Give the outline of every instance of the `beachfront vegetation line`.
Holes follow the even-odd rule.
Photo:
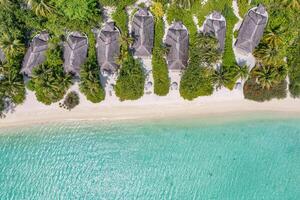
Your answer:
[[[79,84],[81,92],[92,102],[101,102],[105,97],[105,92],[100,83],[99,68],[96,58],[95,49],[95,36],[91,29],[100,28],[102,21],[102,11],[104,6],[114,6],[116,9],[113,15],[113,19],[121,32],[121,52],[117,62],[120,66],[119,76],[115,88],[117,96],[122,100],[141,98],[144,93],[145,76],[140,61],[133,59],[131,49],[132,39],[128,32],[128,19],[127,8],[135,3],[135,0],[90,0],[86,1],[72,0],[33,1],[21,0],[7,1],[0,1],[0,97],[1,101],[9,101],[14,104],[21,104],[25,99],[24,79],[20,73],[22,63],[25,53],[34,37],[45,30],[49,35],[47,59],[43,64],[34,67],[32,80],[27,83],[26,79],[27,86],[34,91],[39,101],[48,104],[61,100],[73,82],[71,77],[63,71],[62,44],[66,43],[68,34],[76,31],[86,37],[89,47],[86,62],[81,67]],[[152,61],[155,94],[162,96],[168,94],[170,83],[165,56],[167,50],[163,45],[162,40],[164,33],[164,23],[162,16],[166,13],[167,21],[170,25],[174,20],[183,22],[189,33],[189,63],[183,74],[180,89],[181,95],[186,99],[193,99],[199,96],[212,94],[211,87],[216,88],[225,87],[232,89],[236,86],[236,82],[239,78],[248,76],[246,68],[237,65],[232,45],[234,25],[238,22],[232,7],[232,0],[224,0],[220,1],[208,0],[204,5],[201,0],[156,0],[152,6],[151,11],[155,18],[155,34]],[[300,23],[300,5],[299,0],[285,0],[281,1],[267,0],[238,0],[239,14],[244,17],[248,10],[262,3],[268,12],[268,22],[263,37],[253,53],[256,59],[256,65],[249,75],[250,82],[246,83],[245,97],[254,100],[268,100],[272,98],[280,98],[285,95],[276,95],[262,96],[263,91],[267,90],[275,93],[280,89],[282,94],[287,92],[286,78],[289,74],[289,88],[292,97],[300,97],[299,43]],[[224,51],[217,70],[213,71],[211,61],[202,62],[194,61],[205,55],[197,43],[199,39],[197,25],[201,27],[207,16],[214,11],[222,13],[226,20],[226,35]],[[251,92],[256,92],[259,98],[251,98]],[[192,51],[199,52],[198,58]],[[213,51],[206,51],[212,55]],[[195,17],[199,22],[194,21]],[[238,30],[235,35],[239,35]]]
[[[88,39],[89,37],[89,44],[88,57],[86,63],[81,67],[80,76],[81,81],[80,82],[79,87],[81,92],[85,95],[88,100],[94,103],[98,103],[104,100],[105,98],[105,92],[103,86],[101,85],[100,78],[99,67],[97,61],[95,47],[95,39],[92,32],[89,32]]]
[[[164,35],[164,27],[165,29],[163,18],[164,14],[164,10],[163,5],[162,3],[155,2],[151,8],[152,13],[155,17],[155,26],[154,45],[152,59],[153,76],[154,82],[154,93],[160,96],[164,96],[168,94],[169,90],[170,82],[168,74],[168,69],[165,57],[167,49],[164,45],[162,40]]]
[[[126,11],[126,5],[128,5],[123,3],[125,2],[120,2],[117,7],[116,11],[113,15],[113,20],[115,21],[116,25],[120,29],[121,33],[121,50],[120,55],[118,59],[121,68],[119,72],[115,87],[115,91],[116,95],[121,101],[128,100],[135,100],[141,98],[144,94],[144,87],[146,78],[144,72],[142,68],[142,64],[140,60],[136,60],[133,58],[132,51],[130,48],[132,43],[132,39],[128,32],[128,27],[129,19],[128,15]]]

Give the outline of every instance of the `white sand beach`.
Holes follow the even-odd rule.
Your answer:
[[[98,104],[94,104],[87,101],[85,97],[80,92],[80,103],[77,107],[70,111],[60,108],[58,103],[47,106],[37,101],[34,93],[28,91],[27,98],[23,105],[18,106],[13,113],[8,113],[6,118],[0,120],[0,127],[11,127],[57,122],[82,121],[80,120],[92,121],[129,120],[148,119],[190,118],[205,117],[211,115],[220,115],[225,117],[229,117],[233,114],[239,113],[272,112],[279,112],[286,115],[300,115],[300,99],[287,98],[283,100],[273,100],[269,102],[259,103],[243,99],[242,91],[237,89],[232,91],[226,89],[222,89],[207,97],[200,97],[193,101],[187,101],[180,98],[178,90],[170,91],[169,95],[165,97],[159,97],[153,94],[145,95],[142,99],[135,101],[129,101],[121,102],[114,96],[107,97],[106,100]],[[76,83],[69,91],[78,91],[78,86]]]

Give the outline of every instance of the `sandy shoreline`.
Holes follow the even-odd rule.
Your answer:
[[[224,116],[224,118],[229,118],[234,115],[238,116],[244,113],[275,112],[274,116],[300,116],[300,99],[295,99],[289,98],[282,100],[273,100],[269,102],[259,103],[243,99],[242,92],[238,90],[230,91],[223,89],[208,97],[201,97],[191,102],[186,101],[179,97],[178,91],[173,91],[166,97],[159,97],[155,95],[145,95],[142,99],[135,101],[120,102],[114,97],[110,97],[99,104],[93,104],[87,101],[84,96],[80,93],[80,105],[71,111],[64,110],[58,106],[58,103],[47,106],[37,102],[34,93],[28,92],[26,100],[24,104],[17,107],[14,113],[8,113],[6,118],[0,120],[0,127],[15,127],[39,124],[60,122],[81,121],[107,121],[130,120],[154,120],[158,119],[187,118],[208,117],[213,115]],[[70,90],[78,91],[78,86],[74,85]]]

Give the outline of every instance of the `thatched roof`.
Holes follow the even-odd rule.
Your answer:
[[[267,23],[268,19],[268,14],[264,6],[260,4],[258,7],[255,7],[249,10],[240,28],[238,37],[236,42],[235,45],[238,49],[239,50],[246,53],[252,53],[255,48],[259,43],[261,38],[263,35],[264,29]]]
[[[187,65],[188,60],[189,40],[188,32],[184,25],[180,22],[174,22],[168,30],[165,43],[169,49],[167,57],[168,67],[171,70],[179,70],[184,69]]]
[[[72,33],[68,35],[67,40],[64,45],[64,69],[66,73],[70,73],[78,77],[79,77],[80,73],[80,69],[81,65],[85,62],[87,55],[88,45],[87,38],[86,36],[82,36],[79,32],[72,32]]]
[[[0,49],[0,61],[3,62],[4,62],[5,58],[5,54],[3,52],[1,48]]]
[[[208,16],[207,17],[204,23],[203,30],[204,33],[207,34],[211,34],[217,38],[219,43],[219,49],[223,51],[224,49],[225,44],[226,26],[226,22],[225,18],[221,15],[221,13],[214,11],[216,12],[214,12]]]
[[[32,74],[32,72],[33,68],[41,64],[45,61],[46,57],[45,56],[45,52],[47,51],[48,47],[49,34],[46,32],[41,32],[41,33],[35,36],[30,44],[30,46],[25,55],[22,65],[21,73],[22,73],[30,77]]]
[[[110,74],[114,73],[118,70],[119,66],[116,62],[116,60],[118,57],[120,53],[120,46],[119,41],[120,33],[118,29],[115,26],[114,22],[107,22],[101,30],[97,37],[97,42],[96,46],[97,50],[97,55],[98,63],[102,72],[106,72]]]
[[[154,19],[150,12],[147,9],[143,8],[144,9],[140,9],[134,14],[132,24],[132,35],[134,39],[133,47],[134,49],[134,55],[140,57],[147,57],[151,56],[153,46],[154,38]]]

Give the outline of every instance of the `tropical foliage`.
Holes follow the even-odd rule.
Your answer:
[[[66,92],[70,86],[72,82],[71,75],[65,74],[62,66],[63,64],[61,58],[61,50],[58,48],[55,49],[52,49],[48,51],[46,63],[42,64],[33,70],[33,75],[32,79],[28,82],[28,88],[34,91],[38,100],[39,101],[47,105],[57,102],[63,98]]]
[[[164,23],[162,18],[164,14],[163,7],[161,3],[154,3],[151,9],[151,10],[155,17],[155,36],[153,52],[152,61],[153,74],[154,82],[154,93],[160,96],[164,96],[168,94],[169,90],[170,81],[168,75],[168,71],[167,64],[165,58],[166,49],[163,44],[162,39],[164,35]]]
[[[128,54],[128,56],[124,61],[122,64],[122,67],[119,74],[119,77],[116,83],[115,90],[116,94],[120,99],[121,101],[128,100],[134,100],[138,99],[143,96],[144,92],[145,75],[142,69],[141,63],[139,60],[135,60],[131,54]]]
[[[62,107],[68,110],[72,110],[74,108],[78,105],[79,105],[80,101],[78,93],[74,91],[72,91],[68,93],[65,98],[63,102],[63,104],[61,104]]]
[[[90,57],[84,66],[82,67],[80,75],[81,79],[80,86],[80,91],[85,95],[88,100],[94,103],[98,103],[105,99],[105,92],[101,85],[99,72],[99,68],[95,57]]]
[[[254,77],[254,79],[250,79],[245,82],[244,89],[244,94],[245,98],[251,100],[261,102],[268,101],[275,98],[277,99],[281,99],[286,98],[287,94],[287,85],[286,81],[282,81],[275,85],[272,85],[268,90],[266,87],[264,88],[258,83],[257,82]]]
[[[138,99],[143,96],[144,92],[145,76],[144,72],[142,68],[142,64],[139,60],[135,60],[130,49],[129,48],[132,42],[132,38],[128,35],[128,16],[124,7],[128,4],[122,4],[125,2],[120,2],[113,17],[114,20],[117,26],[121,31],[121,50],[119,59],[119,63],[121,67],[115,88],[116,95],[118,96],[121,101],[128,100],[134,100]]]
[[[201,34],[197,34],[192,38],[194,38],[190,48],[190,58],[189,65],[183,75],[181,79],[180,88],[180,93],[183,98],[188,100],[192,100],[200,96],[207,96],[212,94],[213,90],[213,73],[212,66],[221,58],[221,54],[218,48],[218,44],[217,40],[213,37]]]

